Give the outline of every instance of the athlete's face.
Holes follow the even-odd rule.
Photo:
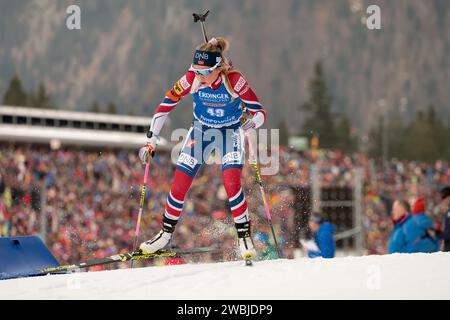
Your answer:
[[[205,76],[200,74],[196,75],[197,80],[203,85],[206,86],[211,86],[212,83],[216,80],[220,73],[220,71],[216,69],[209,74]],[[210,67],[198,65],[193,65],[194,68],[197,69],[201,70],[202,69],[209,69]]]

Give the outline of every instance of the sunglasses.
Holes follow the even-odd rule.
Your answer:
[[[195,69],[191,63],[190,71],[193,71],[195,75],[201,75],[206,76],[212,73],[216,68],[220,66],[220,62],[214,66],[208,69]]]

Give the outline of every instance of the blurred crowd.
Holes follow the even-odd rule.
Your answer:
[[[0,236],[13,236],[45,233],[45,240],[55,257],[62,263],[72,263],[131,250],[139,206],[139,198],[144,169],[135,152],[128,150],[51,149],[43,146],[8,144],[0,147]],[[362,154],[346,155],[338,151],[315,150],[303,152],[280,149],[279,174],[263,177],[279,243],[284,257],[293,257],[298,241],[295,237],[294,204],[295,196],[292,186],[309,186],[312,164],[318,169],[321,186],[354,186],[354,168],[362,167],[365,248],[367,254],[383,254],[387,252],[387,244],[392,227],[390,208],[392,200],[401,197],[413,200],[420,196],[425,199],[427,213],[435,222],[440,219],[436,206],[437,200],[436,190],[450,183],[450,169],[448,164],[440,161],[432,164],[395,161],[382,165]],[[191,261],[230,261],[238,258],[236,243],[237,239],[218,165],[205,165],[196,178],[186,198],[183,215],[174,235],[173,245],[183,249],[206,247],[219,248],[214,253],[185,256]],[[160,153],[152,160],[141,229],[140,241],[148,239],[159,231],[165,202],[173,176],[174,168],[169,154]],[[259,190],[250,167],[246,166],[243,173],[243,184],[249,204],[250,212],[254,225],[254,236],[260,259],[276,257]],[[186,262],[179,259],[166,259],[153,262],[159,264]]]
[[[389,214],[391,210],[393,203],[396,199],[403,199],[408,202],[412,208],[418,199],[422,199],[424,203],[424,211],[431,219],[435,224],[437,228],[440,228],[444,213],[439,205],[441,201],[439,191],[444,187],[450,185],[450,168],[448,164],[441,161],[437,161],[432,164],[428,164],[416,162],[402,162],[393,160],[387,165],[384,170],[377,170],[373,167],[370,168],[370,173],[366,180],[364,205],[365,205],[364,227],[366,235],[366,247],[369,254],[382,254],[387,253],[387,248],[386,243],[392,228],[393,223]]]
[[[72,263],[83,260],[131,251],[139,206],[140,187],[142,182],[144,169],[135,153],[127,151],[94,151],[63,149],[54,151],[44,147],[10,145],[0,148],[0,235],[7,236],[38,234],[45,233],[46,241],[55,257],[62,263]],[[187,197],[181,221],[174,236],[173,245],[183,249],[203,247],[220,248],[216,252],[189,257],[195,261],[233,260],[238,257],[234,224],[229,213],[227,198],[218,165],[206,165],[195,180]],[[150,238],[160,230],[163,210],[172,179],[174,167],[168,154],[161,153],[155,157],[150,170],[140,237],[140,242]],[[288,233],[281,231],[290,229],[286,217],[293,217],[287,206],[278,206],[274,204],[273,212],[278,216],[277,220],[281,244],[288,249]],[[262,216],[254,214],[253,218],[255,225],[255,238],[261,253],[266,252],[269,246],[268,231]],[[244,177],[250,207],[256,208],[262,205],[255,188],[252,193],[252,177],[245,173]],[[282,190],[278,192],[273,187],[276,203],[283,203],[285,196]],[[41,212],[45,212],[45,223],[42,216]]]

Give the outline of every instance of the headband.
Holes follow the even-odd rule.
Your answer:
[[[215,66],[222,61],[221,54],[220,52],[213,52],[197,50],[196,51],[194,55],[193,62],[194,65],[200,65],[204,66],[213,67]]]

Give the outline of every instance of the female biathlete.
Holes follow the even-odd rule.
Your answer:
[[[198,46],[195,52],[192,65],[185,75],[168,91],[162,103],[158,106],[154,115],[147,135],[149,139],[146,145],[139,150],[139,157],[144,164],[157,146],[158,136],[169,113],[178,104],[182,97],[190,93],[193,98],[193,121],[178,159],[173,182],[166,201],[162,229],[156,236],[140,245],[143,253],[153,253],[164,248],[169,244],[176,225],[182,212],[185,196],[189,189],[196,174],[214,149],[218,150],[222,158],[222,173],[224,186],[229,199],[229,203],[236,227],[241,255],[246,260],[254,258],[256,254],[250,232],[250,221],[247,204],[241,184],[241,175],[244,162],[244,132],[250,129],[256,129],[264,123],[266,115],[257,97],[243,76],[237,71],[232,68],[223,53],[229,48],[229,43],[224,38],[212,38],[211,40]],[[244,104],[246,109],[252,116],[241,123]]]

